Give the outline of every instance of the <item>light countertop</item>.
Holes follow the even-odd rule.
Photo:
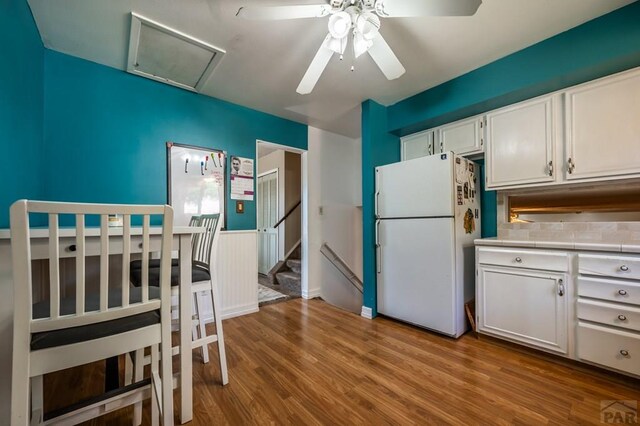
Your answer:
[[[640,244],[626,243],[601,243],[569,241],[534,241],[530,240],[524,241],[498,239],[494,237],[473,240],[476,246],[497,246],[506,247],[529,248],[559,249],[568,250],[602,251],[606,252],[629,253],[640,253]]]

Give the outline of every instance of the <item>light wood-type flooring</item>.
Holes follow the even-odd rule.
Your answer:
[[[215,347],[211,347],[211,363],[203,365],[198,351],[194,354],[194,425],[292,424],[296,425],[463,424],[600,424],[600,405],[602,400],[640,400],[640,382],[588,367],[572,364],[485,338],[476,339],[471,333],[454,340],[384,318],[371,321],[333,307],[320,300],[295,299],[261,308],[259,313],[224,321],[230,384],[221,387]],[[45,409],[62,406],[77,398],[99,393],[104,373],[103,363],[91,365],[49,375],[45,379]],[[130,424],[131,409],[127,408],[88,423],[92,425],[111,425]],[[143,424],[149,424],[149,406],[147,401]]]

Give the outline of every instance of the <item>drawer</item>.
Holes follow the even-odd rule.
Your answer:
[[[577,314],[579,319],[591,321],[613,326],[624,328],[636,331],[640,331],[640,307],[634,307],[620,304],[584,299],[579,299],[577,305]]]
[[[640,375],[640,334],[631,332],[623,331],[595,325],[580,322],[578,325],[577,338],[577,355],[582,360],[588,361],[618,370],[636,375]]]
[[[628,279],[640,280],[640,257],[617,256],[584,254],[580,253],[578,256],[578,263],[579,273],[584,275],[603,276]]]
[[[487,264],[512,267],[564,272],[568,271],[569,262],[567,253],[532,250],[520,250],[510,249],[488,248],[483,247],[478,249],[478,262],[481,264]]]
[[[635,305],[640,305],[640,283],[636,283],[627,281],[601,278],[594,278],[581,276],[577,278],[578,296],[612,301]]]

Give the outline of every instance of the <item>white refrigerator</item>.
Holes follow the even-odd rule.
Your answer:
[[[475,288],[474,255],[474,239],[480,238],[480,174],[478,165],[449,152],[397,163],[376,168],[376,191],[375,195],[376,229],[377,309],[381,314],[453,337],[460,337],[468,329],[464,304],[474,298]]]

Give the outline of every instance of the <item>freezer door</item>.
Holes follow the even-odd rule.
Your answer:
[[[385,218],[423,217],[436,216],[453,216],[454,201],[453,186],[453,153],[444,153],[402,162],[376,168],[376,212],[378,217]]]
[[[377,309],[382,314],[452,336],[456,335],[455,283],[454,222],[453,218],[382,220],[378,223],[378,241],[379,245],[377,253],[378,268],[377,281]]]

